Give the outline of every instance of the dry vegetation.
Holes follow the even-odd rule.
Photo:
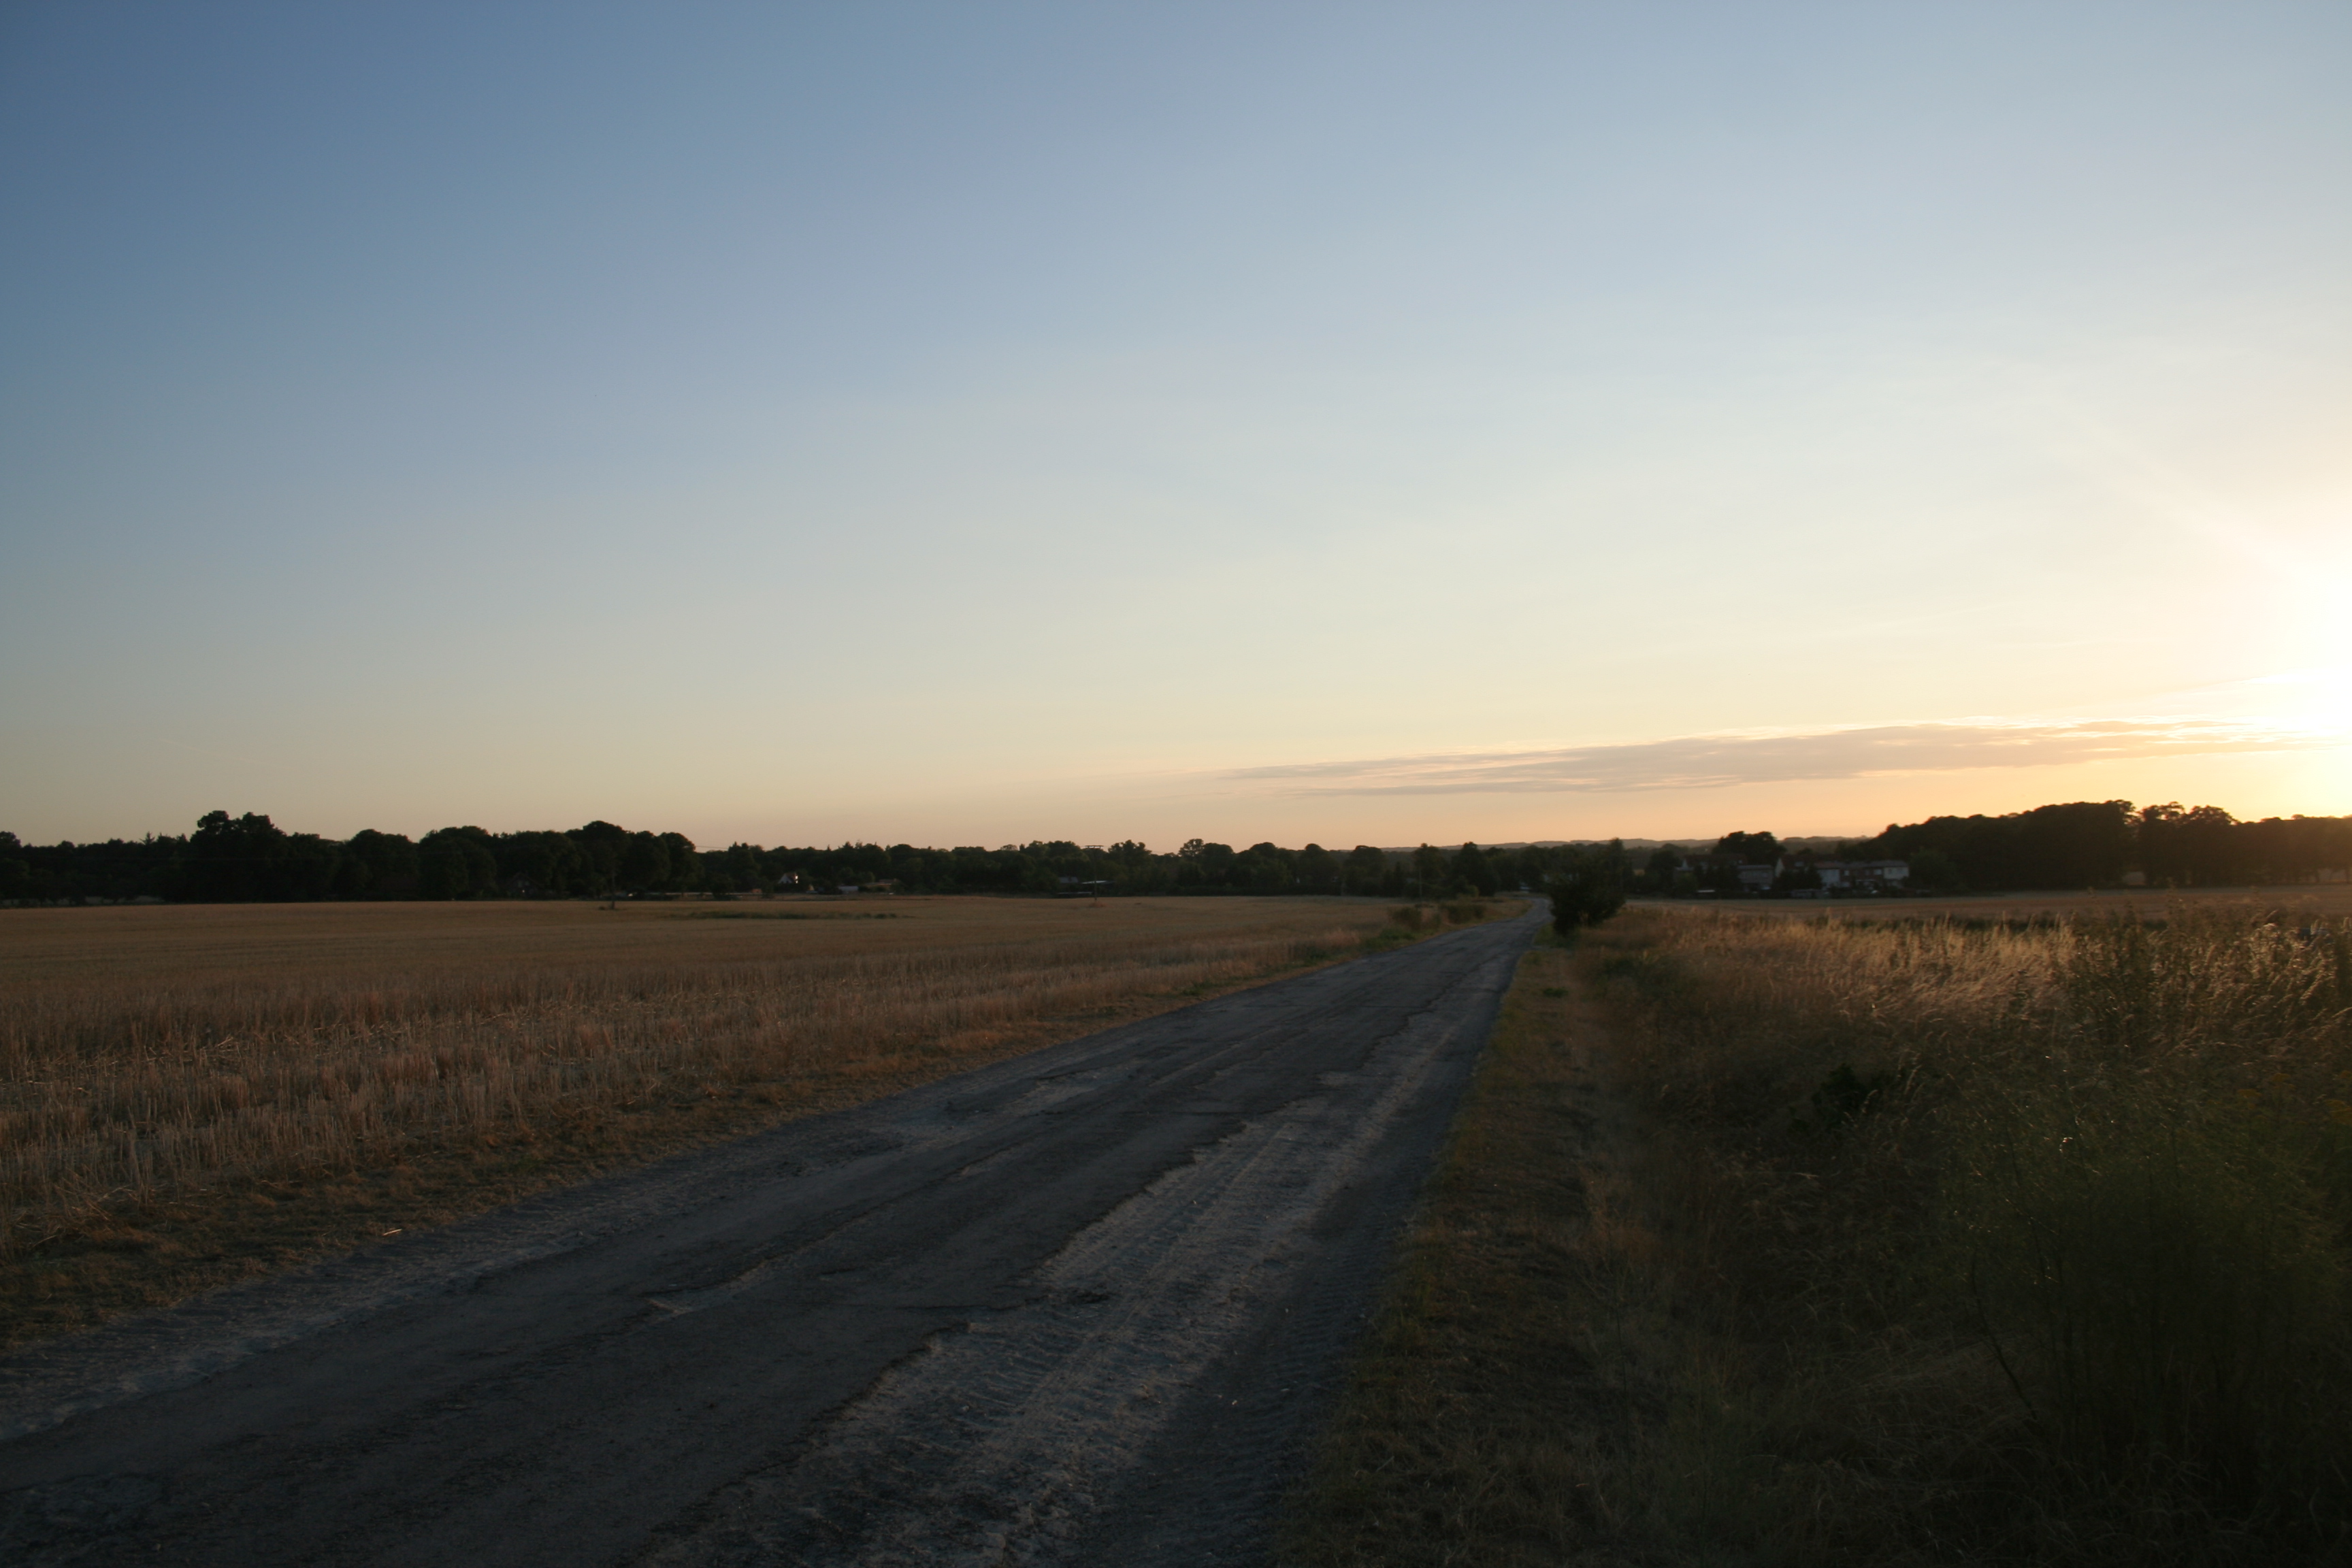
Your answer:
[[[2259,900],[2280,900],[2297,911],[2297,919],[2352,917],[2352,884],[2334,883],[2265,889],[2219,888],[2189,889],[2112,889],[2066,892],[1987,893],[1822,900],[1784,899],[1638,900],[1633,907],[1712,910],[1731,915],[1813,921],[1828,916],[1842,921],[2026,919],[2045,916],[2168,920],[2181,910],[2233,909]]]
[[[1642,910],[1586,938],[1580,952],[1532,953],[1288,1543],[1302,1563],[2253,1563],[2346,1561],[2352,1503],[2352,931],[2309,910],[2179,903],[2164,920],[1866,922]]]
[[[1622,1500],[1606,1459],[1635,1418],[1632,1403],[1593,1360],[1595,1337],[1610,1334],[1626,1307],[1604,1266],[1605,1169],[1623,1133],[1601,1079],[1600,1036],[1573,991],[1571,954],[1541,944],[1524,957],[1481,1067],[1311,1476],[1294,1500],[1277,1557],[1285,1563],[1339,1568],[1368,1564],[1554,1565],[1612,1531]]]
[[[13,1343],[389,1233],[439,1222],[594,1172],[889,1090],[1442,924],[1444,915],[1328,900],[1135,900],[1108,903],[915,898],[888,900],[597,907],[581,903],[130,908],[0,911],[0,1325]]]

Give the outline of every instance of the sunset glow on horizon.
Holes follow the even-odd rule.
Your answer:
[[[10,217],[0,372],[0,826],[29,842],[183,832],[215,807],[326,834],[625,822],[705,843],[1428,842],[1873,832],[1891,821],[2084,799],[2214,803],[2243,816],[2352,812],[2352,13],[2309,5],[1753,6],[1601,7],[18,7],[0,20],[0,184]]]

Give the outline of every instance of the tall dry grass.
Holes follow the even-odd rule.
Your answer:
[[[669,1100],[751,1096],[779,1109],[948,1071],[1009,1029],[1156,996],[1181,996],[1356,950],[1382,928],[1380,910],[1264,901],[1160,913],[1129,905],[1080,931],[1067,909],[939,900],[908,921],[854,930],[730,922],[594,927],[560,909],[584,933],[499,955],[499,929],[455,944],[425,911],[385,915],[410,923],[322,957],[273,927],[243,954],[236,939],[196,942],[200,910],[140,945],[134,931],[115,963],[43,925],[47,949],[0,994],[0,1260],[35,1251],[111,1208],[194,1198],[227,1185],[398,1166],[410,1158],[528,1135],[535,1126]],[[155,958],[169,941],[187,944],[178,959]]]
[[[2334,1559],[2352,1542],[2352,940],[2344,924],[2244,908],[2177,908],[2167,921],[1873,923],[1650,913],[1598,934],[1585,961],[1620,1021],[1622,1083],[1643,1101],[1649,1134],[1647,1222],[1662,1241],[1643,1265],[1665,1342],[1646,1373],[1665,1389],[1629,1458],[1652,1541],[1757,1561],[2278,1562]]]

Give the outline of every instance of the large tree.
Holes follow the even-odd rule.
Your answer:
[[[205,902],[303,900],[325,897],[331,889],[340,847],[313,834],[288,835],[267,816],[249,813],[236,818],[217,809],[204,816],[180,854],[172,880],[173,896]]]
[[[1474,842],[1465,842],[1454,858],[1450,871],[1452,880],[1457,889],[1475,892],[1482,896],[1491,896],[1497,890],[1497,876],[1490,858]]]
[[[498,866],[491,836],[479,826],[448,826],[426,835],[416,846],[422,897],[436,900],[463,900],[493,894],[499,890]]]
[[[1717,842],[1715,852],[1719,856],[1728,856],[1748,864],[1771,864],[1783,853],[1783,847],[1774,835],[1768,831],[1747,832],[1736,831],[1724,835]]]

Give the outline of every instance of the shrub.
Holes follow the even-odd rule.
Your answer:
[[[1612,848],[1575,852],[1566,866],[1548,880],[1544,889],[1551,903],[1554,928],[1562,935],[1571,935],[1583,927],[1601,924],[1619,912],[1625,901],[1622,854]]]
[[[1688,1393],[1738,1367],[1730,1390],[1677,1398],[1658,1467],[1686,1471],[1728,1443],[1772,1473],[1744,1497],[1743,1540],[1805,1545],[1804,1561],[1882,1561],[1906,1554],[2054,1562],[2301,1562],[2352,1545],[2352,944],[2344,921],[2295,922],[2249,907],[2221,911],[2174,908],[2162,921],[1859,921],[1650,914],[1607,932],[1587,963],[1629,1027],[1625,1068],[1655,1121],[1658,1226],[1691,1248],[1675,1279],[1701,1282],[1714,1315],[1675,1378]],[[1686,1518],[1675,1538],[1717,1539]]]
[[[1965,1250],[1966,1276],[1979,1322],[2018,1395],[2062,1461],[2089,1479],[2186,1485],[2242,1518],[2291,1511],[2346,1518],[2345,1475],[2352,1458],[2343,1414],[2352,1406],[2346,1340],[2347,1193],[2330,1191],[2326,1156],[2263,1104],[2159,1075],[2085,1080],[1979,1106],[1959,1130],[1948,1191]]]

